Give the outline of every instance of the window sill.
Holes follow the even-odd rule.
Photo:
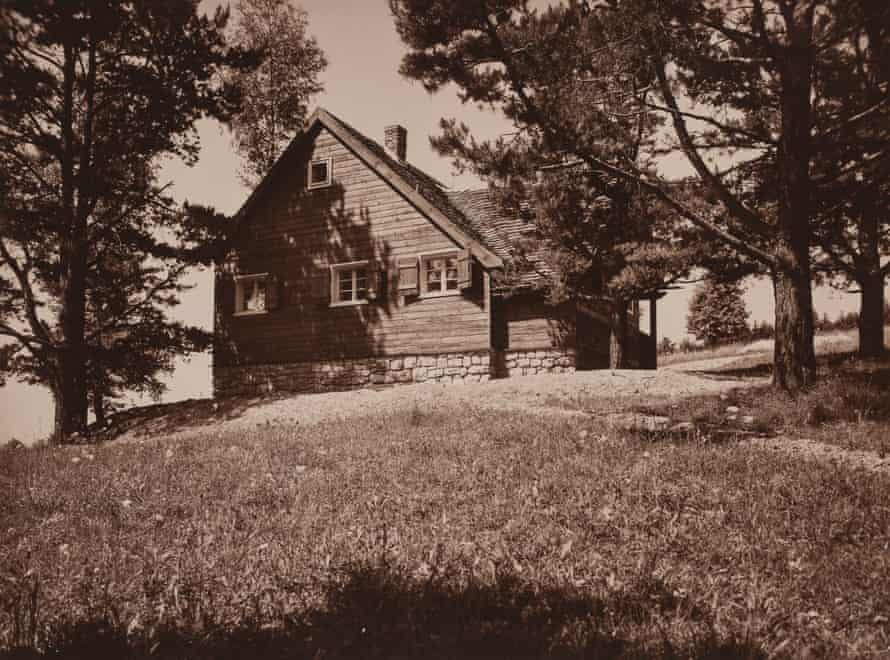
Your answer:
[[[349,301],[333,302],[328,305],[332,308],[341,307],[348,307],[365,305],[369,304],[369,300],[359,300],[357,301]]]
[[[461,295],[461,290],[460,289],[456,290],[452,290],[441,292],[422,292],[420,296],[422,298],[436,298],[457,296]]]
[[[249,311],[234,312],[232,315],[236,317],[255,316],[268,314],[268,310],[253,310]]]

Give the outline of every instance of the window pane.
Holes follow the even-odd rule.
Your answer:
[[[366,269],[358,269],[355,271],[356,279],[355,277],[356,285],[356,293],[355,300],[363,300],[367,299],[367,273]]]
[[[457,259],[453,257],[446,258],[446,290],[456,290],[458,287],[458,278]]]
[[[441,271],[431,269],[427,271],[427,289],[431,291],[436,291],[441,290]]]
[[[257,279],[245,283],[244,302],[244,309],[241,311],[261,311],[265,309],[265,280]]]
[[[352,300],[353,284],[351,271],[341,271],[338,273],[339,283],[339,301],[348,301]]]
[[[326,182],[328,177],[328,166],[327,162],[318,162],[311,165],[310,183],[314,184]]]

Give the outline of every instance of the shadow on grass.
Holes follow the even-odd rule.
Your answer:
[[[182,401],[131,408],[115,414],[111,419],[110,425],[103,429],[91,428],[89,436],[90,440],[101,442],[112,440],[132,430],[136,430],[142,435],[166,434],[239,418],[251,406],[270,401],[273,397],[233,397],[213,399],[190,399]]]
[[[420,579],[403,576],[385,568],[354,568],[325,593],[326,607],[271,625],[248,625],[238,630],[215,630],[206,623],[158,631],[149,639],[128,637],[122,625],[102,622],[78,624],[60,632],[44,656],[25,649],[8,656],[22,660],[41,657],[88,658],[365,658],[639,658],[760,659],[766,656],[754,643],[718,639],[699,607],[675,602],[672,594],[656,581],[646,580],[641,588],[621,592],[604,600],[573,589],[537,588],[512,576],[501,577],[493,584],[451,586],[436,577]],[[661,630],[653,618],[654,611],[669,611],[673,626],[684,609],[683,625],[690,626],[673,637],[685,640],[681,646],[670,643],[671,630]]]
[[[708,378],[714,380],[733,380],[762,378],[772,376],[772,366],[769,362],[763,363],[757,363],[753,364],[748,361],[742,361],[739,363],[734,363],[718,368],[686,372],[696,375]]]

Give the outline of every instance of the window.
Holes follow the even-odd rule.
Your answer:
[[[459,292],[458,261],[457,253],[421,256],[421,287],[423,295],[446,295]]]
[[[332,181],[332,158],[314,160],[310,162],[308,170],[308,188],[312,189],[330,186]]]
[[[332,275],[331,280],[331,305],[345,305],[366,304],[369,298],[369,270],[367,261],[339,264],[331,266]]]
[[[270,307],[268,298],[267,273],[262,274],[242,275],[235,277],[235,315],[245,315],[266,313]]]

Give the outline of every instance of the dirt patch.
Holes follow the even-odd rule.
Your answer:
[[[189,401],[134,410],[121,417],[110,433],[122,440],[163,434],[182,438],[189,435],[238,431],[268,424],[309,425],[372,415],[419,411],[455,410],[464,407],[489,408],[561,415],[585,415],[616,407],[616,400],[643,401],[653,398],[673,400],[693,396],[718,393],[753,383],[750,379],[716,378],[676,371],[602,370],[556,375],[535,375],[476,384],[449,385],[435,384],[406,385],[382,389],[295,395],[273,398],[242,398]]]

